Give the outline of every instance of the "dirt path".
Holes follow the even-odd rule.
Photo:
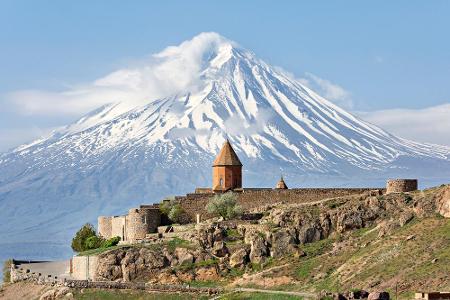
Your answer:
[[[30,283],[21,282],[13,284],[7,284],[1,287],[0,288],[0,299],[5,300],[31,299],[38,299],[45,291],[49,289],[49,287],[41,285],[34,284]]]

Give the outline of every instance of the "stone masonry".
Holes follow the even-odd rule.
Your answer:
[[[387,181],[386,192],[387,193],[394,193],[409,192],[414,191],[418,189],[418,183],[417,179],[390,179]]]

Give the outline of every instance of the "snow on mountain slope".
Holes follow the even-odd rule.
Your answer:
[[[158,63],[134,69],[121,70],[96,81],[95,86],[106,87],[126,86],[131,91],[132,99],[115,101],[96,109],[75,123],[55,132],[49,137],[18,148],[10,153],[0,156],[0,237],[10,240],[67,240],[81,223],[95,220],[98,215],[122,213],[132,206],[159,201],[163,196],[190,192],[197,186],[210,186],[211,162],[227,136],[244,164],[244,186],[273,186],[282,171],[289,186],[381,186],[387,177],[418,177],[427,184],[439,182],[450,175],[450,149],[442,146],[421,144],[399,138],[357,118],[328,101],[282,72],[258,59],[254,54],[214,33],[204,33],[176,47],[170,47],[154,56]]]

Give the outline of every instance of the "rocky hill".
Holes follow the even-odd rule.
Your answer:
[[[403,298],[411,296],[410,292],[422,290],[448,290],[450,286],[450,218],[450,184],[415,192],[383,195],[364,194],[328,199],[305,204],[287,205],[280,204],[264,208],[265,212],[258,221],[210,221],[203,224],[187,226],[170,236],[150,243],[119,247],[99,254],[99,266],[94,277],[99,280],[150,282],[234,287],[238,286],[315,292],[326,291],[339,292],[357,289],[398,291]]]

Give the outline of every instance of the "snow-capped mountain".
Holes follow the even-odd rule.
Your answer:
[[[441,146],[417,143],[399,138],[346,112],[278,69],[274,68],[257,58],[253,53],[214,33],[203,33],[193,39],[154,55],[155,62],[147,66],[115,72],[95,82],[96,87],[124,86],[133,91],[131,99],[115,99],[88,114],[75,123],[54,132],[51,136],[20,147],[9,153],[0,156],[0,235],[4,241],[66,241],[81,224],[88,221],[94,222],[98,215],[123,213],[129,208],[140,204],[157,202],[164,196],[191,192],[196,186],[211,186],[211,164],[225,139],[229,139],[244,165],[243,186],[274,186],[282,172],[289,187],[316,186],[383,186],[387,177],[418,177],[424,185],[443,182],[450,174],[450,148]],[[159,93],[152,93],[155,84]]]

